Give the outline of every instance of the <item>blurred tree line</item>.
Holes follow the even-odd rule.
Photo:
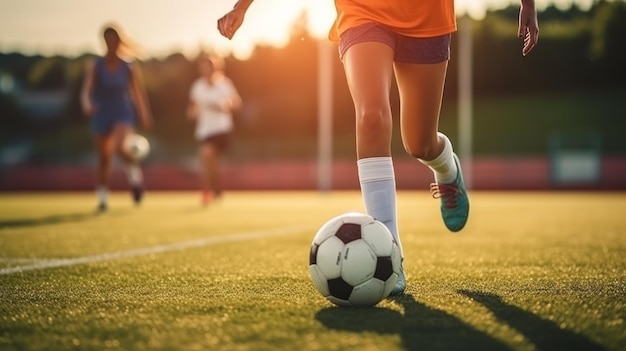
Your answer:
[[[607,120],[591,115],[578,117],[582,129],[603,129],[597,123],[624,125],[623,121],[626,93],[626,55],[623,49],[626,26],[626,3],[622,1],[603,1],[596,2],[588,11],[573,6],[566,10],[550,7],[539,14],[540,32],[539,44],[528,57],[521,56],[522,39],[516,37],[518,6],[489,12],[483,20],[472,22],[473,48],[474,96],[476,101],[557,94],[586,94],[594,92],[614,97],[610,111],[622,109]],[[243,109],[237,113],[235,158],[257,157],[315,157],[317,129],[317,91],[318,42],[307,33],[304,14],[294,25],[288,45],[282,48],[259,46],[248,60],[240,61],[232,57],[226,57],[226,71],[236,85],[245,102]],[[25,56],[18,53],[0,53],[0,148],[25,139],[34,142],[32,162],[58,162],[91,150],[86,118],[81,113],[78,99],[86,60],[93,58],[92,54],[71,58],[63,57]],[[197,75],[194,59],[175,53],[167,57],[149,59],[140,62],[155,120],[155,128],[149,132],[161,160],[174,160],[184,153],[194,153],[193,126],[184,116],[190,86]],[[335,58],[333,93],[334,131],[335,151],[338,156],[352,156],[354,137],[353,107],[339,60]],[[62,109],[48,113],[47,118],[33,118],[20,103],[20,93],[44,94],[51,91],[61,92],[67,97]],[[457,89],[457,37],[454,35],[442,117],[442,128],[455,128],[455,109]],[[517,130],[537,130],[537,119],[529,118],[515,122]],[[501,152],[536,152],[542,149],[527,142],[521,143],[520,150],[500,148]],[[625,141],[618,140],[612,143],[609,152],[626,152]],[[479,146],[475,149],[479,153],[498,145]],[[475,131],[478,144],[482,138],[480,128]],[[393,99],[394,114],[398,112],[397,99]],[[561,116],[560,123],[567,124],[569,116]]]

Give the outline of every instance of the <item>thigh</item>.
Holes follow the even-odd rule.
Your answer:
[[[437,142],[437,135],[441,105],[450,51],[450,34],[428,38],[415,38],[398,35],[397,40],[397,48],[394,66],[401,104],[401,130],[404,143],[408,151],[429,154],[433,152],[432,148]]]
[[[427,148],[436,144],[440,110],[442,101],[448,62],[444,61],[436,64],[413,64],[396,62],[394,66],[400,99],[400,122],[403,141],[408,151]]]
[[[97,151],[100,158],[108,159],[113,155],[115,148],[114,139],[112,133],[105,133],[101,134],[97,134],[94,138]]]
[[[112,130],[112,134],[114,138],[117,145],[121,146],[127,136],[134,133],[134,128],[132,124],[130,123],[116,123],[115,125],[114,123]]]
[[[396,43],[396,35],[378,23],[370,22],[347,30],[341,37],[339,49],[348,85],[358,114],[363,110],[389,108],[389,94],[390,86],[393,76],[393,60]]]
[[[365,42],[354,45],[347,50],[343,60],[346,77],[354,105],[356,116],[356,136],[357,158],[362,158],[384,156],[390,155],[390,148],[393,124],[389,96],[390,88],[393,75],[393,51],[388,45],[377,42]]]
[[[351,46],[346,52],[343,58],[344,69],[349,89],[352,96],[357,114],[361,111],[390,109],[389,102],[389,95],[391,84],[393,77],[393,62],[394,50],[389,46],[379,42],[363,42]]]
[[[216,153],[220,153],[225,152],[229,149],[230,145],[230,133],[220,133],[204,138],[201,142],[203,147],[207,148],[211,148]]]

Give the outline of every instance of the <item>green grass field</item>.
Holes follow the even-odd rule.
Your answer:
[[[626,350],[626,193],[471,192],[472,208],[469,225],[459,234],[447,233],[439,217],[438,204],[427,192],[400,192],[398,200],[399,224],[404,248],[408,287],[405,295],[385,300],[373,308],[337,308],[318,294],[311,284],[307,271],[309,246],[318,226],[334,215],[352,210],[363,211],[359,192],[227,192],[223,201],[203,210],[196,193],[148,193],[144,205],[134,209],[127,193],[114,194],[107,214],[94,215],[94,194],[0,194],[0,350],[507,350]]]

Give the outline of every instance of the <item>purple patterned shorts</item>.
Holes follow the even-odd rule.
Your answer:
[[[388,28],[380,24],[374,22],[370,22],[349,29],[341,35],[339,46],[340,59],[342,60],[347,50],[352,46],[359,43],[368,42],[379,42],[389,45],[394,51],[394,62],[418,64],[435,64],[449,60],[450,56],[450,46],[451,34],[427,38],[418,38],[405,36],[394,32]]]

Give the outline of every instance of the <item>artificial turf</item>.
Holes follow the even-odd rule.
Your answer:
[[[307,271],[309,246],[318,227],[337,213],[363,210],[359,192],[227,192],[221,201],[203,209],[196,193],[152,192],[139,208],[134,208],[127,193],[113,194],[108,213],[96,214],[93,194],[79,193],[0,194],[0,350],[411,350],[626,350],[626,193],[560,192],[472,192],[469,225],[457,235],[446,231],[438,214],[438,204],[427,192],[399,192],[398,213],[408,284],[406,294],[387,299],[372,308],[339,308],[324,299],[313,287]]]

